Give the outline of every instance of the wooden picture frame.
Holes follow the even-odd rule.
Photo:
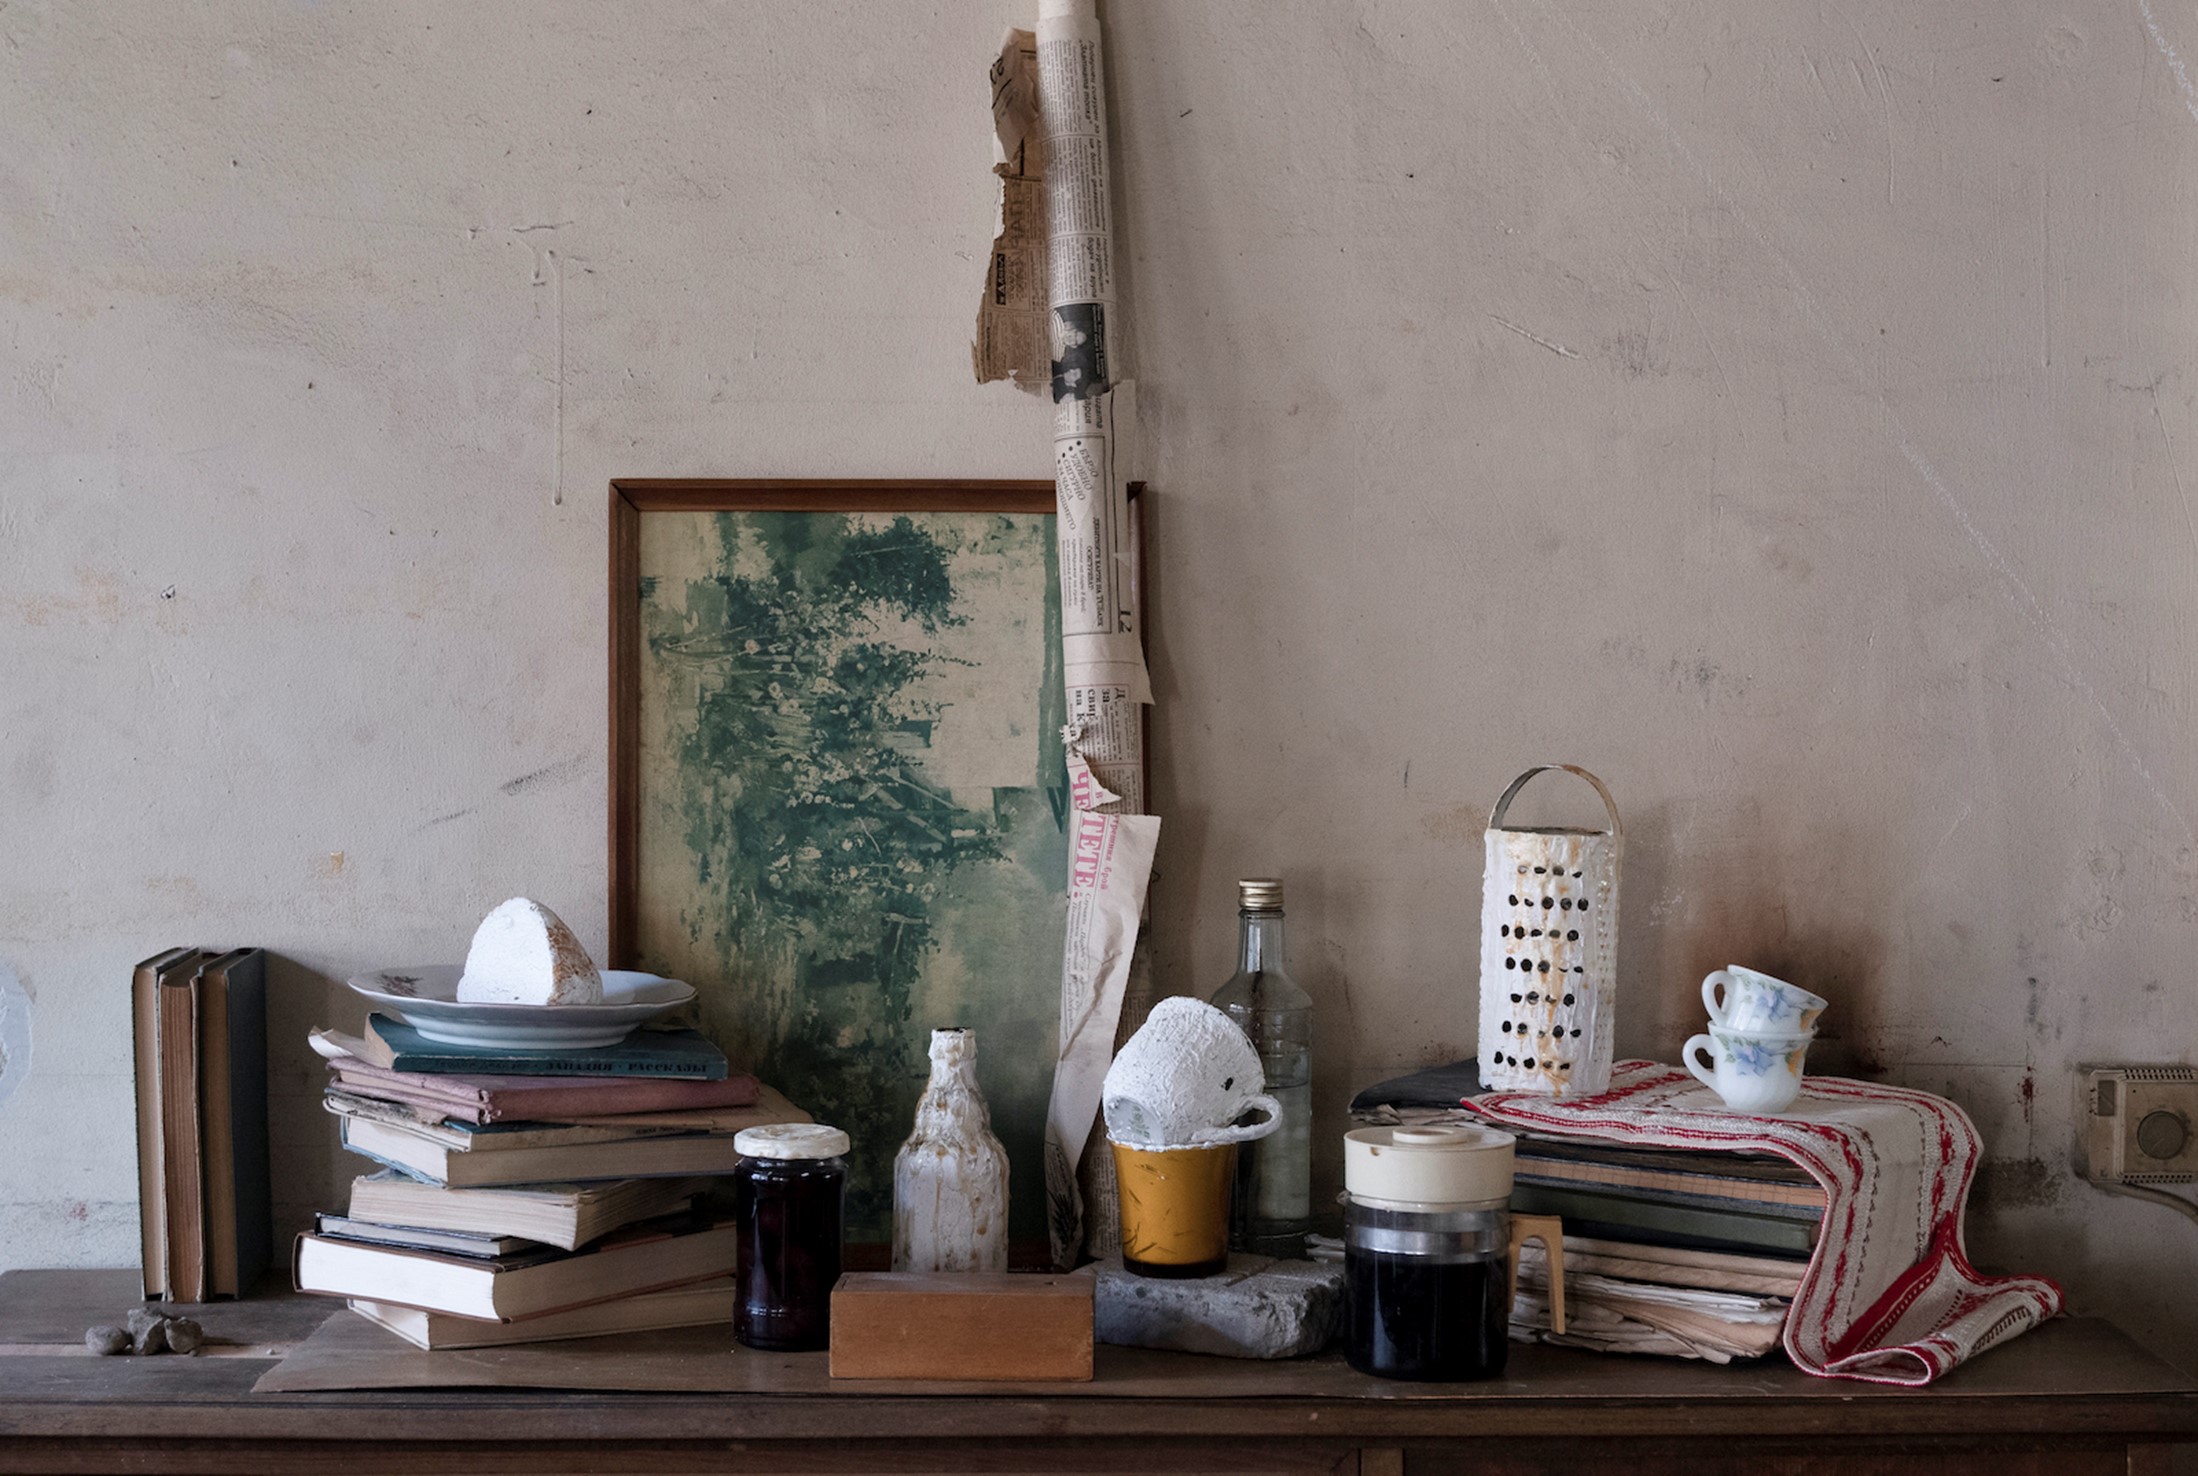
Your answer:
[[[670,795],[690,807],[677,810],[692,842],[690,768],[695,742],[675,743],[669,735],[682,688],[662,668],[676,657],[692,666],[715,662],[711,670],[734,669],[761,661],[735,651],[727,631],[716,631],[713,646],[701,646],[696,626],[665,623],[715,598],[710,585],[748,584],[746,572],[734,578],[734,570],[753,571],[760,548],[806,547],[807,521],[742,515],[817,515],[822,546],[835,548],[858,527],[864,537],[878,537],[882,529],[905,530],[900,519],[909,518],[920,542],[927,529],[1011,528],[1017,574],[1007,587],[1030,593],[1032,541],[1042,534],[1045,578],[1052,581],[1052,519],[1055,509],[1054,485],[1049,481],[619,479],[609,489],[609,873],[610,965],[673,971],[664,965],[668,954],[690,946],[682,929],[667,921],[672,909],[667,893],[686,895],[664,883],[673,870],[663,861],[675,830],[664,823]],[[995,1130],[1008,1140],[1016,1171],[1010,1197],[1019,1208],[1016,1242],[1028,1242],[1042,1260],[1042,1176],[1029,1150],[1019,1151],[1015,1137],[1029,1137],[1033,1147],[1042,1128],[1042,1104],[1034,1114],[1028,1106],[1029,1074],[1038,1069],[1050,1080],[1051,1052],[1039,1063],[1030,1036],[1034,1025],[1026,1010],[1017,1024],[1020,1035],[1001,1039],[1003,1050],[988,1061],[985,1049],[987,1019],[908,1018],[891,1041],[895,1071],[905,1071],[892,1090],[907,1097],[906,1110],[893,1122],[878,1111],[879,1094],[873,1090],[859,1099],[870,1104],[870,1121],[838,1123],[858,1134],[858,1170],[867,1170],[863,1212],[851,1216],[850,1239],[858,1243],[882,1239],[877,1224],[880,1134],[891,1134],[882,1159],[889,1169],[891,1151],[907,1133],[924,1062],[914,1038],[934,1026],[968,1024],[978,1028],[980,1081],[991,1094],[995,1083],[1009,1078],[1026,1099],[1022,1110],[1012,1108],[1013,1091],[1006,1100],[995,1098]],[[1026,838],[1044,829],[1044,811],[1026,790],[994,792],[994,814],[1003,815],[1002,834],[1019,828]],[[802,1099],[801,1081],[783,1079],[775,1070],[799,1077],[798,1068],[769,1058],[735,1063],[755,1069],[767,1081],[788,1090],[799,1104],[820,1114],[843,1109]],[[1058,958],[1054,959],[1030,982],[1037,995],[1030,1003],[1046,1012],[1048,1032],[1057,1007]],[[696,851],[698,872],[733,887],[735,876],[752,881],[753,872],[723,865],[723,852],[704,846]],[[1031,636],[1027,620],[1042,620],[1047,642],[1057,648],[1058,609],[1031,612],[1015,624],[1015,651],[1025,653]],[[874,1028],[856,1047],[848,1069],[880,1073]],[[704,537],[705,528],[716,529],[712,571],[699,579],[695,572],[706,567],[683,551]],[[996,854],[969,868],[970,887],[983,887],[989,878],[1006,880],[1005,864]],[[955,548],[953,568],[964,571],[990,554],[972,553],[969,538],[949,531],[944,537]],[[992,610],[1004,597],[983,577],[966,580],[974,588],[994,591],[975,614],[980,623],[997,618]],[[745,1038],[742,1028],[721,1030],[727,1047],[766,1056],[773,1052]],[[714,692],[707,700],[720,704],[745,701],[757,678],[750,674],[731,696]],[[673,754],[644,754],[644,700],[652,702],[651,742]],[[756,587],[774,590],[783,588],[787,570],[773,565]],[[1028,659],[1020,653],[1012,665],[1019,675],[1011,693],[1027,689]],[[1017,981],[1032,972],[1030,939],[1023,939]],[[1012,870],[1017,885],[1027,888],[1031,868],[1026,864]],[[644,865],[644,817],[652,827],[650,861]],[[736,940],[730,953],[718,955],[732,969],[745,940]],[[1041,734],[1029,731],[1027,740],[1033,757],[1042,754]],[[959,655],[970,648],[958,645],[948,664],[957,668],[973,665]],[[990,514],[986,520],[932,518],[933,514]],[[689,515],[681,522],[650,523],[653,514]],[[1049,682],[1059,682],[1057,654],[1044,668]],[[807,1041],[811,1078],[815,1075],[817,1041]],[[706,995],[720,981],[691,979]],[[651,895],[644,897],[645,872],[656,879]],[[757,887],[735,895],[752,899],[766,895]],[[788,985],[776,977],[770,982],[782,998]],[[911,995],[890,995],[907,1012]],[[1142,516],[1142,507],[1133,503],[1133,532]],[[911,741],[918,750],[929,748],[929,736]],[[958,613],[944,623],[957,626],[968,623]],[[1043,703],[1034,696],[1031,716],[1038,717]],[[1032,726],[1019,718],[1015,733],[1025,733]],[[890,830],[883,836],[886,852],[895,844]],[[814,844],[801,852],[816,865]],[[671,615],[667,600],[685,600]],[[655,549],[645,568],[644,543]],[[712,1024],[705,997],[704,1028]],[[1050,594],[1040,603],[1051,608],[1057,602]],[[925,759],[920,752],[912,764],[920,770]],[[999,794],[1015,796],[1003,805],[996,801]],[[826,580],[819,589],[845,588]],[[699,660],[688,653],[695,648],[706,652]],[[691,516],[696,514],[714,515],[708,523]],[[737,912],[737,903],[727,902],[724,911]],[[917,723],[928,734],[934,725]],[[751,772],[743,783],[758,782]],[[1133,568],[1133,590],[1140,571]],[[1002,897],[1021,894],[1003,889]],[[1038,758],[1041,780],[1045,761]],[[1050,845],[1050,834],[1037,837]],[[883,1189],[890,1204],[889,1183]]]

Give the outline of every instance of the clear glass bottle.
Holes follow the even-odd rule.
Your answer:
[[[1281,1125],[1272,1135],[1240,1145],[1230,1241],[1233,1250],[1301,1259],[1305,1253],[1304,1238],[1311,1226],[1310,1162],[1312,1138],[1310,1040],[1312,999],[1287,973],[1283,934],[1283,884],[1279,878],[1250,878],[1239,881],[1240,948],[1237,973],[1209,1001],[1238,1023],[1259,1053],[1268,1092],[1281,1104]]]

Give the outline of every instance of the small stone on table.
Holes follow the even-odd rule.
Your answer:
[[[1342,1266],[1232,1254],[1227,1270],[1205,1278],[1174,1280],[1137,1276],[1115,1259],[1099,1263],[1095,1293],[1095,1335],[1097,1342],[1244,1358],[1279,1359],[1319,1352],[1341,1332],[1344,1304]]]
[[[85,1334],[85,1346],[91,1353],[102,1356],[110,1356],[125,1353],[131,1348],[133,1340],[129,1332],[122,1327],[108,1324],[90,1327]]]

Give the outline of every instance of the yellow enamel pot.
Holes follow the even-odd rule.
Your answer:
[[[1190,1278],[1214,1274],[1226,1268],[1230,1204],[1237,1150],[1236,1143],[1152,1149],[1109,1142],[1116,1170],[1124,1263],[1135,1274],[1165,1278]]]

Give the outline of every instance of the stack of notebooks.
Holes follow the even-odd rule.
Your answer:
[[[297,1244],[294,1271],[299,1290],[347,1298],[352,1308],[424,1348],[476,1347],[731,1321],[734,1231],[707,1211],[712,1181],[738,1165],[733,1138],[744,1127],[810,1119],[755,1077],[731,1073],[724,1055],[693,1030],[643,1030],[616,1046],[587,1050],[517,1051],[430,1043],[404,1023],[375,1014],[362,1037],[316,1030],[311,1042],[331,1070],[325,1105],[339,1120],[343,1146],[382,1167],[354,1181],[345,1212],[325,1214]]]
[[[1825,1206],[1824,1192],[1798,1167],[1776,1156],[1635,1147],[1524,1135],[1517,1146],[1512,1207],[1520,1213],[1559,1215],[1564,1221],[1568,1333],[1560,1341],[1614,1351],[1661,1353],[1723,1361],[1764,1356],[1779,1346],[1786,1314],[1815,1244]],[[1513,1307],[1514,1335],[1546,1336],[1546,1266],[1522,1252],[1519,1295]]]
[[[132,997],[143,1290],[147,1298],[195,1302],[247,1294],[267,1266],[273,1249],[268,1150],[264,954],[253,947],[216,953],[178,946],[145,959],[134,971]]]
[[[1786,1314],[1817,1241],[1826,1204],[1823,1190],[1799,1167],[1776,1156],[1654,1148],[1524,1134],[1517,1144],[1512,1209],[1518,1213],[1560,1216],[1563,1220],[1568,1334],[1548,1332],[1546,1266],[1531,1243],[1522,1253],[1512,1336],[1599,1348],[1726,1361],[1763,1356],[1779,1347]],[[1357,1125],[1478,1122],[1457,1103],[1478,1089],[1476,1063],[1468,1061],[1387,1082],[1360,1094],[1352,1106]]]

